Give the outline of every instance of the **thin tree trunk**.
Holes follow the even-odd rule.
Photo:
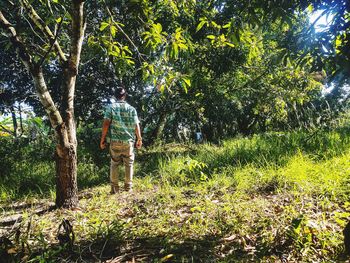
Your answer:
[[[159,118],[159,120],[157,126],[153,132],[152,137],[153,138],[152,141],[154,143],[159,143],[161,139],[165,125],[167,120],[168,114],[165,110],[164,112],[162,112]]]
[[[20,133],[19,137],[21,137],[23,135],[24,131],[23,124],[22,109],[20,103],[18,107],[19,112],[20,126],[21,133]]]
[[[16,115],[15,110],[13,106],[11,106],[10,109],[11,110],[11,114],[13,125],[13,130],[14,130],[13,134],[15,138],[16,139],[17,139],[18,125]]]

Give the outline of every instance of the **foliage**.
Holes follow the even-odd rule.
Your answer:
[[[187,140],[189,136],[182,136],[187,131],[201,131],[208,140],[214,141],[240,133],[245,134],[284,129],[310,129],[321,126],[327,126],[347,105],[347,94],[343,87],[345,81],[332,66],[346,60],[339,58],[346,55],[347,32],[341,29],[347,20],[346,11],[348,6],[341,1],[333,4],[327,1],[282,2],[272,5],[270,1],[251,1],[243,4],[233,1],[129,1],[106,0],[86,3],[86,9],[94,19],[88,19],[87,30],[88,39],[83,51],[76,91],[76,106],[75,114],[78,124],[84,122],[87,126],[100,121],[105,103],[112,98],[115,86],[121,84],[127,87],[131,104],[136,107],[141,117],[142,126],[147,133],[144,140],[149,143],[159,142],[160,139],[172,140]],[[45,21],[52,29],[62,24],[60,39],[67,47],[67,27],[72,18],[66,12],[68,1],[56,1],[48,5],[38,5],[38,12],[50,14]],[[6,89],[13,94],[22,94],[17,100],[23,100],[23,92],[15,90],[24,88],[25,78],[12,78],[11,70],[18,69],[17,62],[9,54],[10,49],[0,56],[9,65],[4,72]],[[56,62],[42,64],[54,98],[60,105],[60,68]],[[309,13],[324,8],[324,14],[333,14],[329,31],[316,32],[308,20]],[[335,87],[326,97],[321,91],[326,75],[336,74],[336,78],[328,79]],[[24,99],[33,106],[38,115],[45,114],[28,93]],[[40,42],[35,34],[22,25],[27,38]],[[331,48],[336,38],[338,54]],[[327,47],[328,53],[322,53],[322,45]],[[53,49],[47,58],[57,55]],[[14,15],[17,7],[9,5]],[[338,29],[335,22],[341,25]],[[218,110],[221,116],[217,118]]]
[[[25,120],[29,124],[35,123],[37,126],[30,127],[36,134],[32,137],[24,136],[15,141],[10,136],[0,137],[0,153],[3,157],[0,163],[0,200],[4,201],[14,199],[22,198],[26,196],[40,196],[42,197],[53,194],[55,187],[54,164],[54,138],[52,138],[52,132],[48,131],[46,126],[36,118]],[[107,153],[101,153],[98,149],[98,144],[100,133],[100,128],[95,133],[91,134],[89,128],[78,133],[78,139],[81,143],[79,146],[80,153],[78,157],[78,181],[81,189],[105,182],[108,178]],[[33,135],[35,133],[28,133]]]
[[[145,142],[159,144],[139,154],[136,169],[136,194],[123,193],[115,198],[107,197],[108,187],[102,186],[81,191],[81,212],[58,210],[39,216],[31,209],[22,212],[22,222],[16,225],[17,229],[0,239],[0,255],[15,261],[32,261],[107,260],[117,256],[120,261],[131,260],[163,262],[238,261],[321,261],[334,262],[342,260],[341,230],[349,219],[348,188],[349,130],[347,126],[338,127],[337,117],[346,112],[349,95],[345,87],[349,80],[349,2],[344,0],[336,1],[284,1],[164,0],[154,1],[140,0],[128,1],[101,0],[85,1],[87,28],[75,96],[79,148],[78,178],[80,190],[108,182],[108,153],[97,150],[103,106],[112,98],[115,86],[121,84],[127,86],[130,103],[136,107],[142,120]],[[5,65],[0,73],[0,112],[12,114],[11,118],[1,118],[2,129],[15,130],[17,105],[22,102],[32,105],[37,116],[21,120],[22,136],[0,136],[0,197],[5,215],[18,213],[17,209],[6,205],[12,200],[26,200],[54,196],[53,141],[52,130],[47,129],[44,110],[39,107],[27,75],[12,54],[14,50],[1,34],[0,39],[0,61]],[[32,56],[32,64],[42,69],[56,106],[63,109],[62,73],[66,65],[59,64],[60,51],[54,44],[59,41],[65,55],[69,53],[72,16],[67,0],[35,1],[22,0],[18,2],[1,1],[0,8],[9,19]],[[71,221],[77,240],[58,245],[54,234],[61,222]],[[317,32],[308,17],[316,10],[323,10],[322,15],[328,14],[332,21],[328,29]],[[209,143],[198,145],[161,144],[165,141],[187,141],[199,130]],[[30,3],[43,19],[41,24],[33,22],[31,11],[25,3]],[[43,24],[55,33],[48,37],[37,32]],[[334,88],[328,93],[322,92],[324,82]],[[251,137],[230,138],[238,134]]]
[[[80,191],[81,211],[61,210],[49,211],[43,215],[31,215],[34,208],[27,208],[22,222],[16,225],[18,236],[16,241],[15,232],[4,235],[10,242],[6,249],[1,247],[3,253],[14,260],[25,257],[29,260],[59,261],[97,258],[101,260],[134,258],[141,261],[160,260],[191,261],[201,262],[206,260],[227,262],[238,261],[275,261],[287,258],[291,261],[312,262],[319,260],[335,262],[343,260],[341,230],[349,220],[348,188],[349,150],[348,128],[344,127],[330,132],[304,133],[273,133],[257,135],[250,138],[236,138],[224,141],[221,146],[205,144],[199,146],[171,145],[150,149],[138,155],[134,193],[121,193],[116,196],[109,196],[109,186],[103,185]],[[58,226],[64,219],[72,223],[75,240],[73,246],[57,243],[55,235]],[[96,166],[95,171],[87,174],[93,184],[99,183],[92,178],[100,168]],[[81,177],[86,171],[86,166],[79,166]],[[5,215],[9,211],[4,202]],[[103,180],[107,184],[107,175]]]

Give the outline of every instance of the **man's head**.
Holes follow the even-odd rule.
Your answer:
[[[126,98],[126,94],[127,94],[125,89],[122,87],[118,87],[115,92],[116,99],[119,100],[124,100]]]

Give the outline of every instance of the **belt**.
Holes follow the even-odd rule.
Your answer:
[[[119,143],[128,144],[131,142],[127,141],[123,141],[115,140],[111,140],[110,143]]]

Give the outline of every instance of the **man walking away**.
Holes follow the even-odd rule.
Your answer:
[[[111,192],[113,194],[119,192],[119,176],[118,169],[120,164],[124,163],[125,169],[125,181],[124,188],[127,192],[132,190],[133,171],[134,155],[135,133],[137,138],[136,146],[139,150],[142,145],[142,140],[138,117],[135,108],[130,105],[125,101],[127,93],[124,88],[120,87],[116,89],[116,97],[117,101],[112,103],[106,107],[104,114],[104,119],[102,129],[102,134],[99,148],[104,149],[107,147],[106,138],[108,131],[110,131],[110,145],[109,149],[111,158],[110,170]]]

